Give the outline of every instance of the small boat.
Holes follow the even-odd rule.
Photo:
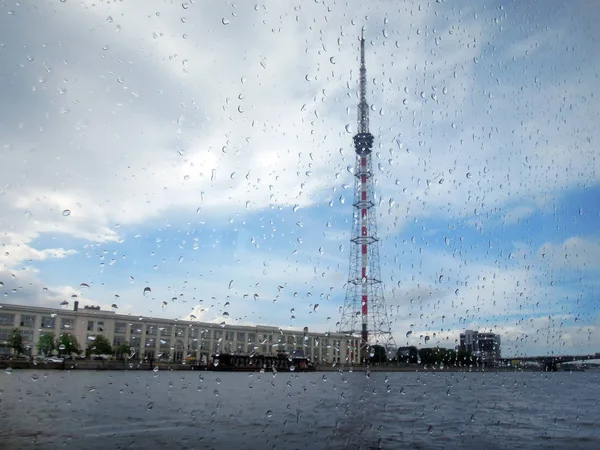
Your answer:
[[[310,372],[316,370],[315,366],[311,363],[309,359],[303,356],[297,355],[290,356],[283,353],[276,355],[262,355],[258,354],[246,355],[221,353],[212,355],[212,363],[208,365],[207,370],[214,371],[229,371],[252,372],[264,371],[283,372]]]

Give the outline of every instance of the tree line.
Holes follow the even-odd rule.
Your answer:
[[[418,349],[416,346],[400,347],[395,355],[388,355],[384,347],[379,345],[375,345],[370,348],[369,357],[370,363],[380,363],[393,362],[409,364],[444,366],[453,366],[476,365],[481,363],[481,359],[470,352],[462,349],[457,350],[440,347]]]
[[[44,333],[40,338],[37,344],[37,350],[40,355],[51,356],[56,350],[59,356],[70,356],[74,354],[81,355],[82,349],[75,335],[68,333],[63,333],[57,338],[54,333]],[[89,341],[85,349],[85,356],[88,357],[94,354],[99,355],[109,355],[116,354],[118,357],[123,358],[130,353],[131,347],[127,342],[120,344],[113,349],[108,339],[102,335],[98,335],[94,339]],[[11,333],[7,342],[9,347],[12,348],[16,355],[21,355],[26,354],[27,349],[24,343],[22,334],[20,328],[14,328]]]

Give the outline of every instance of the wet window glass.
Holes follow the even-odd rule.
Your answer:
[[[599,73],[600,9],[596,1],[544,2],[496,0],[229,2],[192,0],[166,1],[7,0],[0,3],[0,425],[2,448],[357,448],[600,448],[600,307],[600,134]]]

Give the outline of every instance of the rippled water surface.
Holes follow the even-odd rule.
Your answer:
[[[13,449],[52,448],[92,449],[122,448],[255,449],[343,449],[400,448],[433,449],[449,448],[494,449],[565,448],[600,449],[600,373],[371,373],[369,377],[362,373],[270,373],[154,372],[15,371],[11,374],[0,372],[0,447]]]

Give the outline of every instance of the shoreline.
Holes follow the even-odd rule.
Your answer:
[[[24,361],[0,361],[0,370],[4,370],[9,373],[15,370],[37,370],[116,371],[151,371],[156,368],[161,371],[202,371],[217,372],[216,370],[211,370],[204,366],[199,366],[184,364],[157,363],[153,364],[147,363],[112,361],[98,361],[79,360],[75,361],[66,361],[62,363],[36,363]],[[495,367],[469,366],[440,367],[426,366],[396,366],[392,365],[378,366],[317,366],[315,372],[339,372],[350,373],[357,372],[364,373],[368,371],[372,373],[384,372],[388,373],[393,372],[418,373],[473,372],[481,373],[490,372],[544,372],[544,368]],[[257,370],[239,371],[244,373],[261,372]],[[271,369],[265,369],[264,373],[271,373]],[[278,373],[288,373],[288,371],[278,371]],[[225,370],[220,372],[229,372]]]

